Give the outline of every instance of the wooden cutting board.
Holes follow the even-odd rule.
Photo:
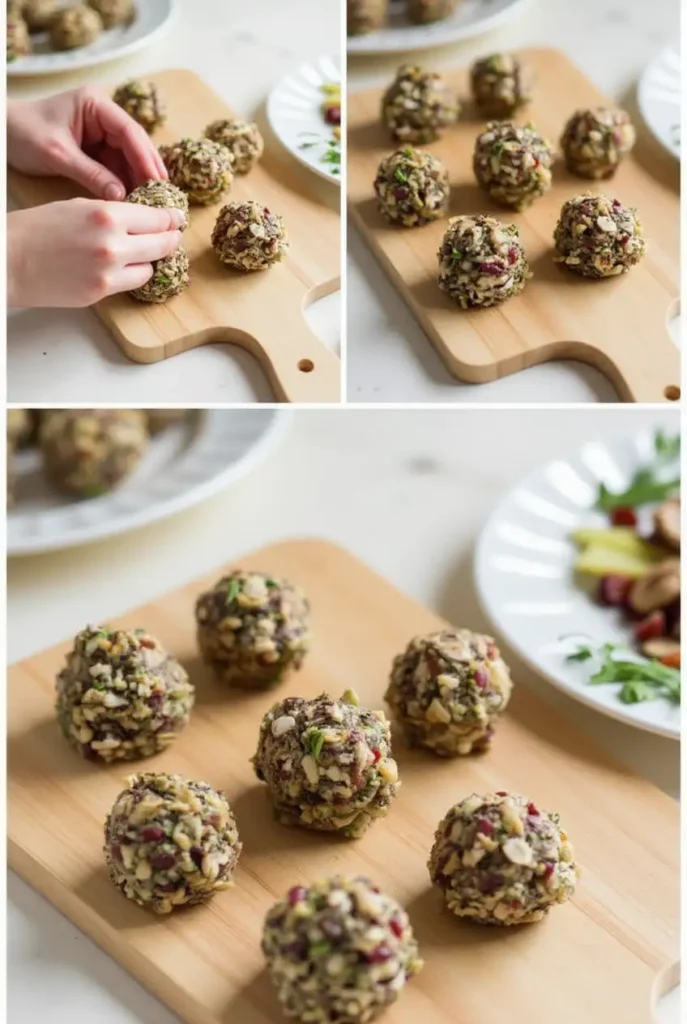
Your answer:
[[[139,765],[141,770],[182,772],[226,790],[235,810],[244,846],[234,888],[208,904],[160,919],[124,899],[108,880],[101,851],[103,820],[132,766],[99,767],[79,760],[61,737],[53,715],[54,679],[69,645],[65,643],[10,668],[8,689],[9,860],[12,867],[190,1024],[278,1024],[282,1018],[259,948],[262,921],[270,905],[290,887],[336,871],[365,872],[407,906],[427,965],[384,1019],[389,1024],[508,1024],[527,1020],[528,1024],[650,1024],[653,987],[677,957],[679,843],[677,804],[612,761],[526,689],[518,689],[489,755],[447,762],[394,743],[403,785],[390,813],[357,842],[282,827],[272,820],[264,786],[257,782],[248,759],[254,753],[260,719],[273,701],[290,693],[314,696],[324,690],[337,695],[352,685],[367,706],[380,707],[392,658],[414,634],[442,628],[443,622],[340,549],[321,541],[286,542],[245,558],[240,565],[287,576],[303,585],[312,599],[316,640],[300,674],[269,694],[244,694],[217,687],[199,660],[194,639],[193,600],[223,569],[124,617],[116,625],[147,627],[186,665],[199,691],[190,727],[172,749]],[[584,875],[572,902],[553,911],[543,923],[516,929],[486,929],[454,919],[430,885],[426,864],[436,824],[453,802],[470,792],[505,788],[525,793],[546,809],[558,809],[575,845]]]
[[[425,147],[442,160],[449,171],[452,189],[450,215],[486,213],[517,224],[534,277],[521,294],[498,307],[480,311],[462,311],[437,287],[437,251],[448,221],[444,220],[414,230],[390,226],[378,212],[372,184],[381,159],[395,148],[380,121],[381,89],[355,94],[348,97],[347,172],[349,203],[355,222],[450,371],[457,379],[481,384],[552,359],[578,359],[606,373],[624,400],[647,402],[674,400],[679,397],[680,368],[678,351],[665,327],[677,301],[679,274],[679,167],[638,124],[641,139],[612,182],[598,184],[573,177],[559,160],[555,165],[553,189],[522,214],[497,205],[477,187],[471,168],[475,140],[485,121],[470,106],[467,67],[444,74],[465,105],[459,123],[440,140]],[[553,232],[563,201],[586,190],[607,193],[638,209],[648,243],[646,258],[626,275],[602,281],[589,281],[564,270],[552,261]],[[556,147],[566,121],[575,108],[610,103],[560,51],[536,48],[520,54],[536,74],[534,102],[518,114],[518,123],[532,122]]]
[[[210,342],[235,342],[259,359],[279,400],[294,402],[338,402],[340,398],[340,360],[309,329],[302,312],[310,303],[338,289],[340,281],[340,217],[311,195],[309,173],[268,146],[261,162],[247,175],[236,175],[226,200],[256,199],[283,216],[291,246],[288,259],[264,272],[244,273],[222,266],[212,250],[210,237],[222,203],[207,207],[191,206],[191,223],[183,238],[191,259],[191,287],[164,305],[145,305],[124,294],[110,297],[93,307],[129,358],[138,363],[152,363]],[[236,116],[234,111],[195,74],[187,70],[169,70],[145,76],[157,83],[168,104],[168,122],[153,135],[156,145],[169,144],[185,136],[199,136],[212,120]],[[66,179],[30,177],[8,171],[9,193],[22,208],[84,194]]]

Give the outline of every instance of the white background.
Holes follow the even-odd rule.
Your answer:
[[[128,361],[108,331],[89,310],[35,310],[13,314],[8,325],[8,401],[22,404],[86,402],[143,404],[153,402],[193,404],[274,401],[273,391],[258,361],[239,347],[227,344],[211,344],[149,366]],[[338,0],[247,0],[181,0],[181,15],[174,28],[160,42],[126,59],[76,73],[29,80],[10,79],[9,99],[43,95],[91,81],[112,84],[155,70],[184,67],[195,71],[238,111],[257,120],[269,146],[282,148],[265,121],[264,104],[270,90],[287,72],[318,56],[338,54],[340,47],[340,21]],[[336,292],[307,309],[305,318],[316,335],[331,348],[338,350],[340,342],[340,295]],[[305,169],[283,149],[284,160],[292,160],[317,197],[338,211],[341,200],[340,188]]]
[[[562,362],[535,367],[486,385],[464,385],[454,379],[349,220],[348,243],[348,400],[352,402],[480,402],[617,401],[615,390],[601,373],[580,363]],[[637,80],[648,63],[667,45],[677,46],[680,0],[533,0],[522,15],[495,32],[460,45],[418,54],[414,59],[437,70],[466,63],[486,51],[508,50],[526,46],[552,46],[565,51],[605,93],[625,105],[639,123],[634,94]],[[354,59],[349,66],[349,91],[386,85],[405,55],[382,58]]]
[[[73,634],[88,621],[105,620],[129,609],[132,603],[144,603],[251,550],[287,537],[322,536],[340,543],[400,587],[459,626],[489,628],[477,607],[472,580],[472,554],[479,531],[500,496],[524,475],[551,458],[590,440],[662,423],[675,432],[678,417],[625,407],[612,410],[548,410],[366,411],[297,412],[280,445],[252,475],[219,496],[168,521],[104,543],[64,553],[10,561],[8,572],[8,656],[11,663]],[[50,1020],[55,1024],[171,1024],[173,1017],[43,900],[11,874],[9,888],[9,1020],[14,1024]],[[655,784],[677,797],[679,773],[678,744],[625,726],[575,703],[534,676],[503,646],[518,685],[535,687],[572,722]],[[675,996],[660,1017],[661,1024],[676,1024],[679,1015]]]

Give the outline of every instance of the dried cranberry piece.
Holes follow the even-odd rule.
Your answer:
[[[527,806],[527,810],[530,815],[535,816],[539,816],[540,813],[536,806],[531,802],[528,802]]]
[[[483,669],[477,669],[474,675],[474,681],[476,685],[482,689],[487,689],[489,682],[489,674]]]
[[[384,962],[390,958],[392,954],[390,948],[380,945],[367,954],[367,960],[371,963],[380,963]]]
[[[547,862],[544,873],[544,879],[547,880],[554,874],[555,869],[555,865],[551,862]]]
[[[508,261],[510,265],[512,265],[517,262],[519,256],[519,252],[516,246],[511,246],[508,251]]]
[[[611,521],[614,526],[625,526],[634,527],[637,523],[637,516],[633,508],[626,506],[621,506],[613,510],[611,514]]]
[[[204,852],[202,848],[198,846],[193,846],[189,852],[189,854],[194,864],[200,869],[202,862],[204,856]]]
[[[393,188],[393,193],[395,197],[401,200],[407,199],[409,195],[409,190],[402,186],[398,186]]]
[[[488,895],[497,891],[503,883],[503,876],[496,873],[491,873],[478,880],[477,887],[481,893]]]
[[[289,903],[293,906],[307,898],[307,892],[305,888],[301,886],[296,886],[289,889],[288,896]]]
[[[503,272],[503,268],[497,264],[493,263],[480,263],[480,269],[481,273],[492,276],[500,276]]]
[[[174,853],[161,851],[160,852],[154,853],[150,856],[150,865],[156,870],[165,870],[173,866],[176,862],[176,857]]]
[[[650,639],[665,636],[666,634],[666,620],[665,613],[659,609],[640,621],[635,627],[634,632],[635,637],[640,643]]]
[[[603,605],[611,607],[622,606],[625,602],[633,581],[629,578],[618,574],[609,574],[600,580],[597,594],[599,602]]]
[[[381,753],[379,749],[374,749],[373,752],[373,764],[377,764],[381,758]]]
[[[141,831],[141,838],[146,842],[158,842],[165,838],[165,833],[164,829],[158,826],[148,826]]]
[[[476,823],[476,831],[486,836],[490,836],[493,832],[493,825],[489,820],[484,818],[479,818]]]
[[[496,795],[502,797],[504,797],[508,795],[507,791],[496,791]]]
[[[402,925],[400,923],[396,918],[392,918],[389,925],[391,931],[397,938],[401,938],[403,931]]]
[[[120,844],[114,843],[110,845],[110,854],[115,861],[122,861],[122,856]]]

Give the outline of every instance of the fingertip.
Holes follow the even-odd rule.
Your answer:
[[[126,191],[123,185],[114,183],[109,183],[104,190],[104,198],[109,201],[121,201],[125,199],[126,195]]]
[[[173,227],[180,228],[186,225],[188,221],[187,213],[179,209],[175,208],[170,211]]]

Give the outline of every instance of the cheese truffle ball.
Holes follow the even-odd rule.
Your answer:
[[[386,22],[389,6],[389,0],[347,0],[347,36],[354,36],[366,34],[382,27]]]
[[[335,832],[348,838],[359,838],[375,819],[386,815],[398,788],[398,768],[391,755],[390,728],[384,714],[360,707],[357,696],[349,690],[337,701],[325,694],[313,699],[290,697],[274,705],[263,718],[256,752],[253,762],[258,779],[267,783],[277,819],[283,824],[321,831]]]
[[[50,26],[50,41],[55,50],[64,51],[87,46],[96,40],[103,30],[103,23],[99,14],[91,7],[83,3],[58,12],[52,20]]]
[[[484,750],[489,746],[497,716],[506,708],[511,695],[512,683],[509,670],[492,638],[463,629],[455,631],[448,630],[413,639],[404,652],[395,657],[385,698],[410,745],[420,745],[442,756],[454,756]]]
[[[302,665],[310,644],[309,603],[303,591],[289,581],[260,573],[237,570],[219,580],[212,589],[202,594],[196,604],[197,638],[202,657],[214,670],[220,681],[233,686],[262,689],[272,686]]]
[[[524,209],[550,189],[552,178],[553,153],[549,145],[532,126],[519,127],[507,122],[490,122],[484,131],[477,137],[473,158],[473,169],[479,185],[493,199],[502,204],[518,210]]]
[[[423,24],[439,21],[449,17],[458,7],[460,0],[407,0],[406,9],[409,20],[414,23]]]
[[[260,159],[264,150],[264,142],[257,125],[238,119],[217,120],[208,125],[205,130],[206,137],[226,147],[232,155],[233,161],[233,170],[235,174],[247,174]]]
[[[506,118],[512,116],[517,109],[531,100],[532,80],[530,72],[522,65],[517,57],[511,54],[497,53],[475,61],[470,68],[471,91],[477,108],[482,114],[492,118]]]
[[[21,13],[21,7],[9,7],[7,11],[6,28],[6,58],[8,65],[20,57],[31,53],[32,46],[27,25]]]
[[[175,208],[181,210],[186,218],[185,223],[181,224],[178,230],[185,231],[189,222],[188,216],[189,206],[188,198],[184,192],[169,181],[161,180],[150,180],[136,188],[126,197],[126,202],[160,208]]]
[[[176,423],[182,422],[188,417],[190,410],[184,409],[148,409],[146,413],[148,429],[151,435],[155,435]]]
[[[103,22],[104,27],[108,29],[116,26],[130,23],[135,17],[135,8],[133,0],[88,0],[89,5],[99,14]]]
[[[46,410],[40,420],[39,441],[48,475],[58,488],[68,494],[84,498],[94,497],[108,492],[124,479],[137,466],[146,450],[148,440],[144,414],[136,410],[98,409]]]
[[[282,218],[258,202],[250,200],[243,202],[230,202],[221,209],[212,234],[212,245],[220,261],[235,269],[245,271],[258,271],[267,269],[284,258],[289,246],[287,233]]]
[[[160,914],[170,913],[175,907],[205,903],[217,893],[233,886],[232,876],[242,849],[234,816],[226,796],[206,783],[191,780],[175,774],[147,773],[132,776],[128,781],[128,787],[118,796],[106,821],[104,852],[111,881],[129,899]]]
[[[209,139],[194,140],[190,138],[185,138],[173,145],[160,147],[160,153],[167,169],[170,181],[188,194],[190,203],[198,205],[210,205],[218,201],[230,187],[233,181],[232,156],[227,148]]]
[[[183,666],[164,649],[159,642],[142,628],[130,632],[88,626],[77,635],[57,680],[57,717],[62,731],[73,748],[86,759],[107,762],[135,759],[152,755],[168,747],[188,722],[194,702],[194,689]]]
[[[642,224],[639,220],[635,209],[623,206],[618,200],[587,193],[568,200],[563,206],[554,234],[555,249],[557,254],[554,259],[573,271],[587,277],[602,278],[623,274],[640,261],[645,252]]]
[[[337,876],[317,881],[308,887],[295,886],[268,911],[263,930],[262,950],[281,1003],[287,1016],[319,1024],[360,1024],[374,1020],[399,997],[407,981],[419,972],[423,965],[407,914],[394,899],[384,894],[366,878],[359,876]]]
[[[579,177],[591,179],[603,179],[612,177],[623,159],[633,148],[636,138],[636,133],[628,114],[622,110],[598,107],[593,109],[578,109],[567,122],[560,143],[567,167]]]
[[[179,294],[189,286],[190,282],[189,270],[190,264],[189,256],[184,248],[180,247],[173,254],[152,263],[153,273],[149,280],[139,288],[131,290],[128,294],[135,299],[143,302],[160,304]]]
[[[48,29],[58,9],[57,0],[25,0],[22,7],[24,18],[31,33],[40,32]]]
[[[420,226],[445,216],[448,211],[450,189],[448,173],[441,162],[429,152],[406,146],[389,155],[380,163],[374,183],[380,212],[388,220],[406,227]]]
[[[438,284],[461,308],[485,308],[500,303],[522,291],[531,273],[519,239],[518,227],[513,224],[506,226],[493,217],[482,215],[463,215],[450,220],[438,253],[439,265]]]
[[[159,93],[156,84],[149,81],[133,80],[119,87],[113,95],[113,101],[123,109],[149,133],[166,122],[166,105]]]
[[[428,865],[432,883],[442,890],[449,909],[458,916],[469,918],[478,923],[505,926],[541,921],[553,905],[566,902],[573,895],[579,871],[574,861],[574,850],[560,824],[558,815],[541,810],[522,796],[499,792],[482,796],[473,794],[452,807],[437,827]]]
[[[382,105],[382,120],[389,130],[393,139],[401,142],[418,143],[428,143],[440,137],[446,127],[456,122],[459,110],[459,103],[439,74],[424,71],[418,66],[405,65],[400,67],[394,80],[383,96]]]

